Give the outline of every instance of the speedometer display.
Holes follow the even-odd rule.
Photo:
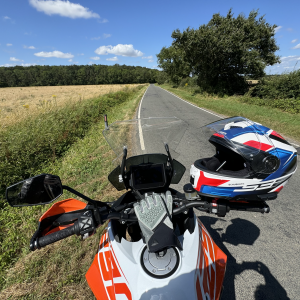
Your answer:
[[[146,164],[144,165],[133,165],[130,167],[131,171],[131,176],[133,188],[138,189],[136,190],[163,187],[166,183],[166,179],[164,165],[162,164]]]

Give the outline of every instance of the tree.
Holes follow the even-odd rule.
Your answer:
[[[258,18],[258,10],[250,12],[248,19],[241,13],[236,19],[233,16],[231,8],[225,17],[215,13],[207,25],[202,25],[197,29],[192,29],[188,28],[181,33],[177,28],[172,34],[173,42],[171,47],[179,49],[185,53],[184,58],[186,62],[190,65],[193,73],[198,76],[197,84],[205,90],[209,92],[218,92],[230,94],[239,91],[245,91],[246,87],[245,76],[250,76],[255,79],[265,75],[264,70],[266,66],[275,64],[280,62],[279,57],[274,54],[279,49],[274,38],[276,25],[271,25],[267,23],[263,16]]]
[[[169,77],[174,84],[178,85],[183,78],[188,77],[191,72],[190,66],[186,59],[186,54],[183,48],[174,45],[167,48],[163,47],[159,54],[156,55],[158,59],[158,65]]]
[[[169,78],[166,72],[162,71],[160,72],[158,72],[155,77],[156,82],[160,85],[165,83]]]

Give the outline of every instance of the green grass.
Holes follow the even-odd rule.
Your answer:
[[[262,78],[258,84],[251,90],[251,95],[255,97],[259,97],[260,99],[281,100],[280,102],[277,102],[281,107],[284,106],[284,102],[289,102],[289,100],[297,100],[293,102],[300,102],[300,70],[295,70],[290,72],[282,74],[279,76],[274,76],[266,77]],[[297,110],[298,114],[300,111],[300,107],[298,104]],[[276,101],[274,104],[271,100],[272,105],[276,105]],[[288,108],[288,105],[285,106]]]
[[[271,128],[288,137],[294,140],[299,144],[300,140],[300,114],[298,113],[294,114],[283,111],[279,109],[265,106],[261,106],[253,104],[243,103],[243,96],[220,97],[214,96],[210,96],[206,94],[201,94],[195,93],[195,88],[185,87],[173,88],[171,85],[165,84],[159,86],[198,106],[214,111],[227,117],[234,116],[242,116]]]
[[[74,236],[34,252],[29,252],[28,248],[30,239],[37,227],[37,219],[52,205],[18,208],[12,208],[5,205],[0,214],[1,236],[2,241],[1,246],[1,278],[2,290],[0,294],[0,299],[92,299],[93,295],[88,286],[85,279],[85,274],[92,262],[96,253],[102,229],[98,229],[96,234],[84,241],[80,241],[80,237]],[[81,139],[77,138],[75,142],[66,150],[62,156],[53,161],[49,161],[38,167],[41,172],[55,174],[60,176],[63,184],[70,186],[91,197],[102,201],[113,200],[122,193],[118,192],[108,183],[107,176],[112,168],[111,161],[114,156],[102,135],[104,125],[101,117],[101,122],[94,122]],[[109,123],[117,120],[128,119],[133,117],[139,102],[146,88],[146,86],[139,90],[135,90],[123,103],[116,104],[107,111]],[[61,198],[64,199],[74,196],[67,191]]]

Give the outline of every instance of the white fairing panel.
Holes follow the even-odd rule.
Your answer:
[[[135,242],[129,242],[123,239],[119,243],[115,241],[109,223],[108,228],[108,232],[112,247],[116,258],[127,282],[133,299],[150,300],[171,300],[194,299],[198,299],[195,284],[196,268],[199,249],[199,226],[196,224],[194,232],[191,234],[187,231],[179,238],[183,246],[183,250],[180,254],[180,260],[178,268],[174,274],[167,278],[163,279],[156,279],[146,274],[141,265],[140,262],[141,253],[145,246],[142,240]],[[128,298],[123,294],[116,294],[116,299],[121,300]]]

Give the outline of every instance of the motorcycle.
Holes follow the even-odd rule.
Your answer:
[[[123,195],[113,202],[103,202],[91,199],[68,186],[62,184],[58,175],[42,174],[10,186],[6,191],[6,198],[11,206],[24,206],[48,204],[60,197],[66,190],[84,199],[87,203],[72,198],[58,201],[40,217],[38,229],[31,238],[30,249],[34,251],[75,234],[85,239],[94,234],[96,229],[108,221],[102,235],[97,253],[86,275],[87,282],[97,299],[149,299],[153,300],[184,299],[220,299],[223,288],[227,257],[214,242],[204,226],[194,213],[193,208],[203,212],[213,213],[223,217],[230,209],[265,213],[270,211],[264,200],[257,205],[252,203],[231,201],[217,203],[216,199],[199,195],[191,183],[185,184],[183,194],[169,186],[173,184],[178,184],[187,169],[176,159],[179,155],[176,150],[187,128],[187,124],[178,118],[152,118],[123,121],[112,123],[109,127],[105,115],[105,128],[102,134],[116,155],[115,162],[116,166],[107,178],[118,191],[127,190]],[[158,210],[146,216],[147,210],[157,207],[159,202],[167,213],[159,221],[169,226],[157,227],[148,225],[161,214]],[[150,237],[145,234],[144,225],[149,227]]]

